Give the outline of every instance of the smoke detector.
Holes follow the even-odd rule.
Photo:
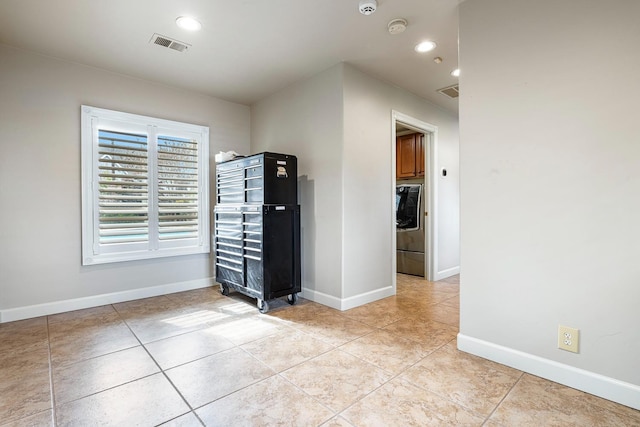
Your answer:
[[[393,20],[388,23],[388,30],[391,35],[399,34],[405,31],[407,27],[407,23],[406,19],[398,18]]]
[[[361,13],[368,16],[375,12],[377,7],[377,1],[375,0],[360,0],[359,5],[359,9],[360,13]]]

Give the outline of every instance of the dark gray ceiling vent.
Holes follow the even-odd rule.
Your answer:
[[[459,85],[457,84],[455,85],[449,86],[444,88],[438,89],[438,92],[450,98],[458,98],[459,96]]]
[[[152,37],[149,43],[165,47],[181,52],[188,50],[192,46],[188,44],[165,36],[155,33]]]

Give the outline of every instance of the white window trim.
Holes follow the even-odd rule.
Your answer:
[[[210,253],[209,224],[209,133],[208,127],[81,105],[81,152],[82,196],[82,265],[88,265],[204,253]],[[149,228],[149,243],[128,243],[112,244],[108,248],[98,242],[98,202],[97,189],[98,157],[97,150],[98,130],[104,123],[118,122],[128,129],[144,130],[149,136],[149,141],[154,142],[157,134],[162,133],[174,136],[188,135],[198,140],[198,237],[194,239],[182,239],[159,243],[157,239],[157,230]],[[149,181],[155,181],[155,168],[149,168]],[[156,149],[152,147],[149,154],[150,161],[154,161]],[[157,196],[152,190],[148,196],[155,202]]]

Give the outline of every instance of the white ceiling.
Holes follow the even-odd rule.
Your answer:
[[[459,0],[378,0],[377,12],[369,16],[359,14],[357,0],[202,0],[169,1],[150,0],[0,0],[0,43],[169,85],[190,89],[224,99],[248,105],[295,82],[313,75],[342,61],[352,65],[368,74],[410,91],[456,114],[458,103],[435,91],[458,82],[449,72],[457,67],[457,9]],[[148,43],[154,32],[193,45],[187,52],[183,53]],[[203,24],[202,30],[193,34],[177,27],[174,20],[181,15],[196,16]],[[398,35],[389,35],[387,23],[394,18],[405,18],[409,24],[406,31]],[[418,55],[412,48],[425,38],[437,42],[436,51]],[[434,64],[434,56],[443,57],[443,64]]]

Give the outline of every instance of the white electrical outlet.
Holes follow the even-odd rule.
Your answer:
[[[579,330],[574,328],[569,327],[560,325],[558,329],[558,348],[561,349],[572,352],[577,353],[579,352]]]

